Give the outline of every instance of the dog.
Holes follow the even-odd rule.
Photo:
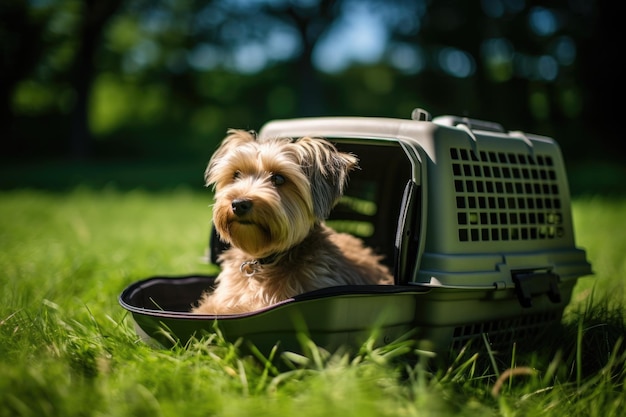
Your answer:
[[[206,185],[214,187],[213,223],[222,241],[230,246],[217,259],[223,268],[215,280],[215,289],[206,291],[191,309],[193,313],[214,315],[246,313],[264,308],[305,292],[327,287],[352,284],[393,284],[393,277],[388,268],[381,263],[382,258],[359,239],[349,234],[336,232],[323,223],[343,194],[349,172],[359,167],[357,156],[338,151],[334,145],[323,139],[313,137],[257,139],[255,132],[231,129],[211,158],[205,172]]]

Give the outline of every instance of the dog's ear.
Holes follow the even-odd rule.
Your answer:
[[[206,186],[217,183],[219,180],[221,175],[228,174],[228,172],[223,165],[227,163],[224,157],[227,154],[233,149],[246,143],[253,142],[256,140],[256,133],[253,131],[248,131],[237,129],[229,129],[226,136],[212,156],[205,171],[205,182]]]
[[[301,159],[301,164],[305,173],[310,180],[313,202],[314,213],[318,219],[326,219],[343,194],[348,178],[349,172],[358,167],[358,159],[354,155],[338,151],[335,146],[325,140],[317,138],[303,137],[295,142],[300,151]]]

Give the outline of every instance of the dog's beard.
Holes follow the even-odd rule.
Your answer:
[[[218,192],[213,210],[213,220],[216,228],[222,239],[255,258],[261,258],[285,251],[301,242],[309,233],[315,222],[315,217],[312,212],[310,201],[305,200],[295,188],[284,187],[279,195],[275,190],[264,192],[258,189],[245,195],[253,204],[251,211],[242,217],[234,214],[231,205],[233,200],[244,196],[238,193]]]
[[[271,240],[271,232],[264,225],[248,222],[242,222],[235,220],[228,224],[228,235],[231,244],[241,249],[247,253],[256,256],[261,253],[262,253],[270,246]]]

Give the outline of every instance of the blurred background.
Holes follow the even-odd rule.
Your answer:
[[[201,188],[204,166],[229,127],[257,130],[270,119],[325,115],[383,116],[409,118],[412,108],[421,107],[435,115],[452,114],[499,122],[508,130],[519,130],[554,137],[563,148],[573,193],[624,193],[624,159],[616,150],[623,148],[622,113],[614,98],[623,89],[619,62],[624,2],[581,0],[555,2],[515,0],[203,0],[1,0],[0,5],[0,188],[34,187],[65,188],[78,185],[158,188],[185,184]]]

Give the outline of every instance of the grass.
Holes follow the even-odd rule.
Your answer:
[[[79,187],[67,192],[50,192],[20,189],[0,193],[0,416],[249,416],[316,416],[329,415],[356,416],[514,416],[619,416],[626,405],[625,370],[624,278],[626,274],[626,199],[578,198],[573,206],[578,243],[588,252],[596,277],[580,279],[560,333],[531,351],[514,350],[508,357],[466,351],[441,368],[428,367],[426,354],[406,340],[378,349],[366,344],[357,355],[326,351],[310,345],[307,354],[291,356],[291,366],[277,371],[273,363],[254,360],[216,335],[168,350],[156,350],[139,342],[126,312],[116,303],[120,291],[131,282],[156,274],[211,273],[216,269],[201,262],[208,236],[209,196],[182,188],[162,192],[122,191],[105,187],[99,191]]]

